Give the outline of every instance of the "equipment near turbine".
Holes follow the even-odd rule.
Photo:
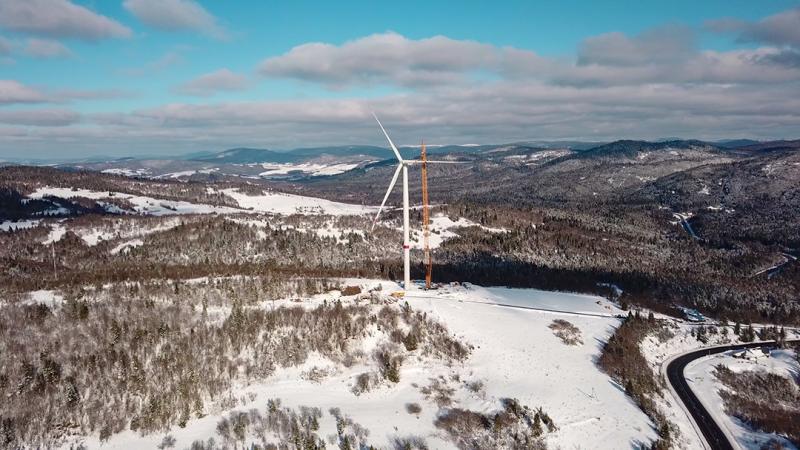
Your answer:
[[[431,289],[432,267],[432,262],[429,239],[430,236],[429,225],[430,218],[427,177],[427,163],[426,148],[424,142],[422,142],[421,149],[422,194],[423,204],[423,232],[424,254],[424,263],[426,266],[425,285],[425,289]]]
[[[421,160],[404,160],[383,126],[377,117],[373,112],[373,116],[380,127],[396,157],[399,162],[382,202],[373,222],[371,230],[374,230],[382,210],[402,170],[403,176],[403,239],[404,273],[403,288],[407,291],[411,287],[410,278],[409,205],[408,176],[408,165],[421,163],[423,170],[423,208],[425,232],[425,254],[428,266],[426,273],[426,287],[430,287],[431,261],[428,240],[428,223],[429,217],[427,195],[427,163],[456,164],[461,163],[454,161],[427,161],[424,146]]]

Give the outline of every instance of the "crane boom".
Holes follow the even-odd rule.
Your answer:
[[[430,220],[427,175],[427,165],[426,148],[424,142],[422,142],[421,151],[422,192],[423,202],[423,232],[424,254],[424,262],[426,266],[425,285],[426,289],[431,289],[432,267],[432,261],[430,249],[429,236],[430,235],[429,224]]]

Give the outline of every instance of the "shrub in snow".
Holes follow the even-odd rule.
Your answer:
[[[434,378],[430,379],[431,383],[427,386],[420,389],[420,391],[424,396],[426,400],[431,400],[440,408],[449,407],[452,403],[452,397],[455,393],[455,389],[449,386],[444,378],[440,376],[439,378]]]
[[[417,403],[408,403],[404,406],[406,407],[406,411],[410,414],[419,414],[422,410],[421,406]]]
[[[375,350],[373,354],[374,359],[377,361],[381,375],[387,380],[391,382],[396,383],[400,381],[400,368],[404,359],[403,355],[400,353],[399,348],[395,345],[384,344],[384,345]]]
[[[785,377],[777,374],[764,371],[753,371],[735,372],[723,365],[717,365],[713,374],[728,388],[718,391],[725,404],[725,409],[728,414],[739,419],[757,429],[786,436],[795,446],[800,446],[800,379]]]
[[[396,437],[392,438],[391,443],[394,450],[428,450],[429,448],[424,438],[417,436],[405,436],[403,437]]]
[[[366,372],[358,375],[355,380],[354,384],[351,390],[355,395],[359,395],[366,392],[370,391],[372,387],[378,384],[379,380],[376,374],[370,372]]]
[[[460,449],[493,448],[522,449],[547,449],[542,437],[545,433],[555,431],[556,427],[550,418],[541,408],[534,411],[528,407],[522,405],[515,399],[501,399],[502,408],[494,413],[483,413],[457,408],[445,409],[435,421],[435,426],[445,431],[452,442]]]
[[[561,319],[556,319],[548,326],[553,331],[554,335],[560,339],[566,345],[583,345],[580,329],[568,321]]]

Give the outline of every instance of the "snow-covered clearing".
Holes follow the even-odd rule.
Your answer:
[[[487,227],[471,221],[462,217],[455,221],[443,214],[439,213],[430,218],[430,231],[429,240],[430,248],[435,249],[440,247],[444,241],[460,236],[452,229],[472,227],[478,227],[487,232],[494,233],[506,233],[508,229]],[[411,230],[412,234],[412,248],[419,249],[423,249],[424,245],[423,237],[421,228],[415,228]]]
[[[354,215],[371,214],[377,211],[377,207],[349,204],[331,201],[319,198],[272,192],[265,192],[260,195],[249,195],[241,192],[237,189],[232,188],[220,191],[235,199],[242,208],[257,212],[283,214],[318,214],[341,215]]]
[[[6,221],[0,222],[0,232],[6,232],[32,228],[37,227],[42,220],[34,220]]]
[[[160,179],[173,178],[175,179],[183,177],[188,177],[197,174],[210,174],[214,172],[219,171],[219,168],[212,168],[208,169],[190,170],[185,171],[181,171],[163,174],[154,178]]]
[[[41,304],[53,308],[60,306],[64,303],[64,297],[59,292],[51,290],[38,290],[29,292],[21,298],[21,304],[32,305]]]
[[[352,215],[371,214],[377,211],[376,207],[349,204],[331,201],[319,198],[273,192],[266,192],[260,195],[248,195],[233,188],[221,191],[235,199],[243,209],[162,199],[116,192],[97,191],[82,189],[45,187],[37,189],[28,198],[41,198],[49,195],[63,198],[84,197],[97,200],[109,198],[119,198],[131,203],[138,214],[159,216],[164,215],[197,214],[232,214],[248,212],[283,214],[313,214]],[[120,212],[116,205],[107,205],[108,212]]]
[[[265,163],[260,165],[266,170],[258,175],[264,177],[279,175],[286,175],[292,172],[301,172],[308,175],[314,176],[333,175],[343,173],[359,166],[359,163],[341,163],[331,164],[309,163],[294,164],[286,163]]]
[[[97,200],[112,197],[126,200],[132,204],[135,212],[141,214],[158,216],[165,215],[191,214],[238,213],[243,211],[234,208],[193,203],[182,201],[164,200],[151,197],[134,195],[123,193],[102,191],[102,192],[83,189],[45,187],[37,189],[28,198],[41,198],[49,195],[63,198],[84,197]]]
[[[47,245],[52,243],[57,242],[66,234],[67,229],[63,224],[59,223],[52,224],[51,230],[48,234],[47,238],[41,243]]]
[[[92,246],[98,245],[100,242],[117,239],[134,238],[140,238],[150,234],[165,231],[175,227],[181,224],[181,218],[168,218],[162,220],[158,225],[150,226],[137,222],[133,223],[123,220],[119,220],[112,222],[103,222],[95,226],[88,226],[76,225],[66,220],[62,220],[51,225],[51,230],[43,244],[49,244],[61,240],[68,230],[81,237],[87,245]],[[140,242],[132,246],[142,245],[141,240]],[[112,253],[117,253],[120,251],[114,252],[112,248]]]
[[[786,438],[773,433],[768,433],[754,430],[739,420],[725,413],[724,401],[719,394],[720,390],[728,389],[714,376],[714,370],[716,366],[721,364],[738,373],[749,371],[765,371],[788,377],[796,376],[800,372],[800,368],[791,350],[773,350],[769,357],[765,357],[754,360],[738,359],[733,357],[731,351],[696,360],[686,366],[685,377],[692,382],[692,389],[706,408],[714,417],[716,422],[721,425],[728,435],[734,437],[741,448],[750,449],[761,449],[763,444],[772,439],[779,441],[787,449],[797,449]]]
[[[134,169],[114,168],[109,169],[101,170],[101,173],[123,175],[132,177],[135,176],[146,176],[151,173],[149,169]]]
[[[110,252],[112,254],[124,253],[128,251],[132,248],[138,247],[144,244],[141,239],[132,239],[134,240],[127,241],[120,244],[111,249]]]
[[[453,406],[483,412],[496,411],[500,406],[499,399],[505,397],[517,398],[522,404],[535,408],[540,406],[552,417],[559,429],[545,436],[551,446],[565,449],[580,448],[619,449],[650,441],[657,436],[650,421],[613,381],[594,365],[602,345],[619,323],[616,318],[580,316],[573,313],[619,312],[611,303],[600,297],[523,289],[487,288],[460,286],[443,286],[438,291],[410,291],[406,299],[413,309],[422,311],[445,324],[459,339],[475,347],[466,362],[449,365],[437,360],[412,356],[402,365],[398,384],[386,384],[358,396],[351,392],[355,376],[365,370],[359,365],[347,368],[314,355],[302,366],[279,370],[267,380],[244,386],[236,390],[237,406],[231,409],[207,411],[206,417],[191,420],[184,428],[175,427],[168,433],[176,439],[175,448],[186,448],[193,442],[214,436],[217,422],[231,411],[265,410],[267,399],[278,398],[288,407],[311,406],[327,410],[334,406],[370,431],[369,442],[381,448],[391,448],[392,437],[413,435],[423,437],[432,450],[455,447],[433,423],[440,409],[420,391],[437,379],[452,389]],[[163,434],[142,436],[129,430],[111,437],[101,448],[153,448],[161,442]],[[568,320],[580,329],[584,343],[576,346],[564,345],[548,327],[556,317]],[[343,285],[359,284],[365,291],[381,284],[384,292],[395,292],[400,286],[386,281],[344,280]],[[355,301],[355,297],[343,297],[336,291],[303,301],[300,305],[307,307],[337,298],[345,302]],[[334,420],[327,413],[320,421],[319,436],[328,436],[337,432]],[[493,303],[566,310],[574,314],[559,314],[499,306]],[[328,375],[317,381],[309,380],[309,370],[316,367]],[[406,403],[419,403],[422,412],[411,414],[406,411]],[[90,448],[100,447],[96,434],[83,442]]]

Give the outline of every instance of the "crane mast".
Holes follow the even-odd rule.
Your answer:
[[[423,233],[424,255],[424,262],[426,266],[425,286],[426,290],[431,288],[432,269],[432,263],[429,240],[430,231],[429,226],[430,217],[429,208],[428,188],[427,179],[427,167],[426,148],[424,142],[422,142],[421,153],[422,192],[423,202]]]

